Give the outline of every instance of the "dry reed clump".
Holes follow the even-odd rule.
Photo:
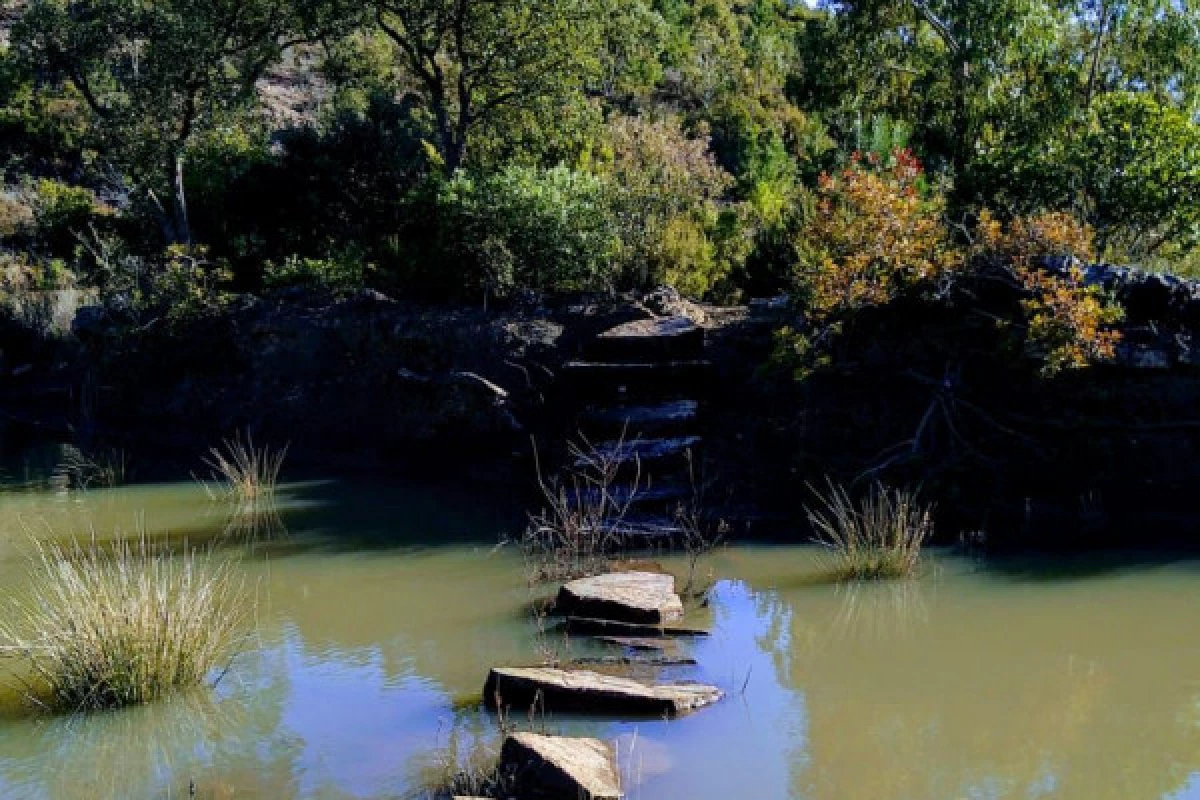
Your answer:
[[[919,565],[922,545],[933,531],[932,506],[921,502],[916,491],[904,489],[890,489],[876,483],[856,501],[845,488],[830,482],[826,493],[815,492],[820,502],[820,508],[806,508],[807,515],[817,534],[818,539],[828,550],[829,573],[838,580],[894,579],[914,575]]]
[[[33,701],[54,710],[81,711],[120,707],[152,701],[177,688],[203,684],[210,672],[233,656],[240,639],[239,631],[248,609],[243,585],[232,573],[228,563],[213,564],[191,552],[179,556],[152,548],[144,534],[135,541],[122,540],[112,543],[37,543],[31,593],[0,620],[0,651],[23,657],[33,673],[26,692]]]
[[[569,446],[570,462],[576,464],[561,481],[546,480],[538,467],[539,483],[546,505],[539,514],[531,516],[521,542],[531,582],[567,579],[606,572],[613,556],[624,550],[627,543],[621,527],[641,488],[641,463],[635,458],[632,463],[632,473],[623,487],[616,484],[624,466],[621,459],[625,440],[623,435],[616,447],[600,449],[583,437]]]

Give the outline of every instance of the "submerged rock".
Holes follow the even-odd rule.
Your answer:
[[[567,617],[564,626],[568,633],[591,635],[637,637],[701,637],[710,635],[707,630],[680,626],[669,626],[582,617]]]
[[[596,713],[627,713],[657,715],[677,715],[715,703],[724,695],[717,687],[696,683],[681,683],[648,685],[632,679],[606,675],[591,671],[540,667],[498,667],[491,670],[484,688],[484,701],[487,706],[539,707],[549,711],[574,710]]]
[[[675,589],[675,580],[672,575],[647,572],[616,572],[571,581],[561,587],[555,605],[557,611],[566,615],[647,624],[659,624],[683,618],[683,604]]]
[[[512,776],[517,795],[523,798],[551,800],[570,798],[584,800],[620,800],[624,797],[611,747],[598,739],[549,736],[530,733],[514,733],[506,738],[501,750],[501,772]]]

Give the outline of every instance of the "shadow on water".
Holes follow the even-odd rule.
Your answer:
[[[991,556],[978,561],[979,568],[992,576],[1009,582],[1039,584],[1082,582],[1098,578],[1116,577],[1165,568],[1200,570],[1200,553],[1193,551],[1130,550],[1108,549],[1081,553],[1033,553]]]

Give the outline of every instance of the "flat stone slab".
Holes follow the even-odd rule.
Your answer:
[[[596,800],[620,800],[624,797],[613,753],[609,745],[597,739],[550,736],[528,733],[513,733],[506,738],[501,750],[500,768],[502,772],[512,776],[518,796],[530,798]]]
[[[491,670],[484,688],[484,701],[489,707],[504,706],[544,709],[548,711],[573,710],[601,714],[616,714],[677,715],[715,703],[724,695],[717,687],[694,683],[647,684],[627,678],[606,675],[591,671],[541,667],[498,667]]]
[[[609,573],[570,581],[560,588],[555,604],[555,610],[563,615],[648,624],[661,624],[674,620],[682,619],[684,611],[681,599],[675,591],[675,578],[669,574],[637,571]]]
[[[661,625],[625,622],[621,621],[572,616],[565,619],[563,625],[568,633],[590,635],[640,637],[702,637],[710,635],[707,630],[671,625]]]

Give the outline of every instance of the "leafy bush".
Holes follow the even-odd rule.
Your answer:
[[[706,136],[688,137],[675,116],[656,121],[644,117],[616,116],[607,129],[607,149],[596,169],[611,178],[617,193],[615,202],[621,217],[622,259],[627,282],[644,285],[665,282],[692,296],[704,296],[745,258],[745,252],[729,234],[722,197],[732,186],[734,179],[717,164]]]
[[[612,207],[612,185],[600,177],[560,166],[550,169],[511,167],[493,175],[477,177],[461,173],[447,183],[438,198],[446,253],[466,259],[468,268],[463,278],[473,288],[503,294],[519,286],[551,291],[611,288],[616,278],[612,268],[620,243],[620,223]]]
[[[978,247],[976,257],[1010,270],[1026,295],[1021,304],[1027,316],[1026,353],[1042,361],[1042,374],[1052,375],[1066,369],[1083,367],[1100,360],[1111,359],[1120,335],[1110,327],[1121,320],[1123,310],[1097,287],[1087,285],[1075,259],[1089,259],[1094,255],[1093,231],[1068,214],[1049,212],[1027,217],[1017,217],[1004,226],[986,209],[981,214],[977,229]],[[1069,266],[1060,274],[1053,274],[1042,268],[1046,258],[1063,259]]]

